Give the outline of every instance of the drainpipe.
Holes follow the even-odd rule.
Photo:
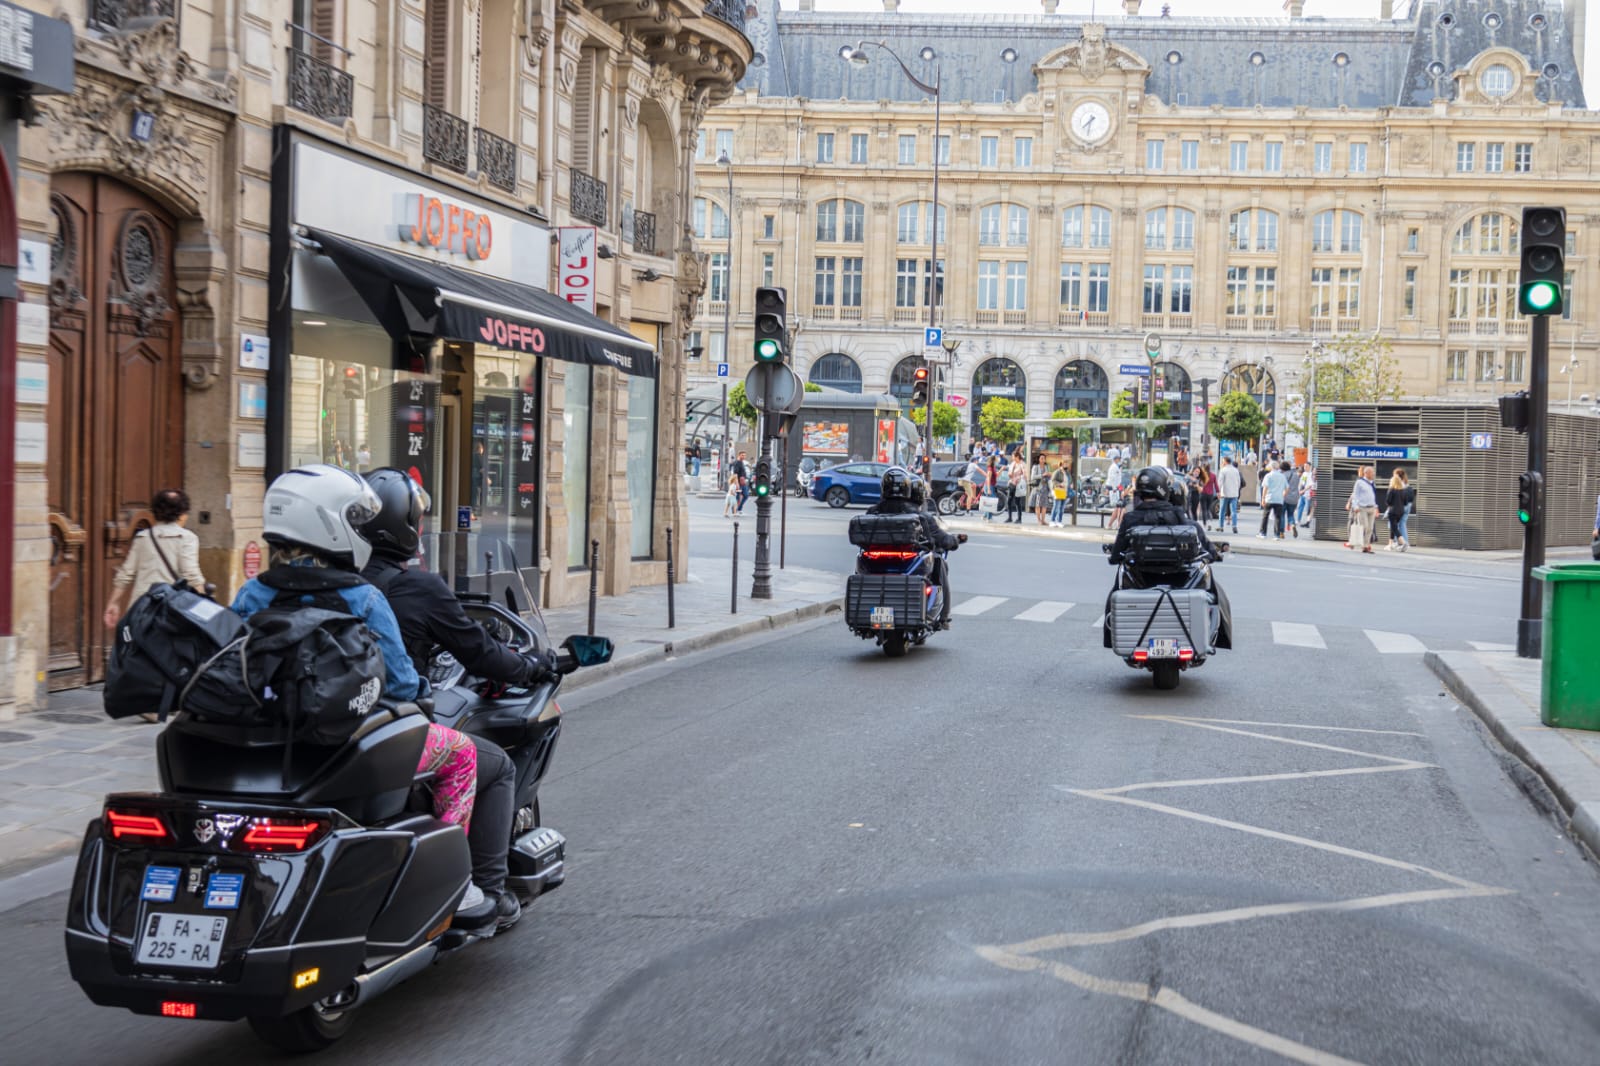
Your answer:
[[[1387,223],[1385,219],[1387,199],[1387,181],[1389,170],[1390,144],[1390,128],[1386,125],[1383,132],[1383,141],[1384,161],[1381,182],[1378,221],[1380,243],[1378,265],[1378,283],[1374,337],[1378,336],[1382,329],[1385,288]]]
[[[539,115],[539,175],[543,213],[551,225],[555,225],[554,196],[555,177],[554,170],[555,114],[558,97],[556,86],[556,54],[558,47],[555,24],[554,3],[541,4],[540,24],[547,43],[541,52],[540,65],[541,104]]]

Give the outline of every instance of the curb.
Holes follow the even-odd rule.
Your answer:
[[[780,628],[819,617],[829,612],[843,610],[843,596],[815,602],[765,615],[758,616],[718,629],[691,635],[681,640],[664,642],[659,646],[634,652],[605,664],[579,672],[563,683],[563,690],[570,691],[595,684],[632,669],[710,648],[761,632]]]
[[[1468,652],[1425,653],[1424,662],[1459,702],[1463,703],[1486,725],[1499,743],[1544,781],[1568,817],[1568,831],[1586,847],[1592,856],[1600,857],[1600,772],[1550,729],[1539,724],[1537,716],[1530,716],[1530,722],[1510,721],[1495,708],[1520,706],[1520,698],[1489,672],[1467,658]]]

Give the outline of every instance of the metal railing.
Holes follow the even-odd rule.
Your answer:
[[[424,103],[423,154],[425,159],[461,173],[468,172],[469,142],[469,125],[465,120],[435,105]]]
[[[486,177],[491,184],[508,192],[515,192],[517,185],[517,147],[510,141],[482,128],[475,128],[478,171]]]
[[[142,22],[147,23],[163,18],[177,18],[177,0],[91,0],[87,14],[87,25],[106,31],[118,32],[131,28]]]
[[[574,217],[586,220],[603,227],[607,224],[607,187],[606,183],[580,170],[573,168],[570,173],[570,212]]]
[[[707,0],[704,10],[707,15],[725,23],[744,33],[746,22],[746,0]]]
[[[635,251],[642,254],[656,254],[656,230],[657,220],[654,213],[636,210],[633,215],[634,221],[632,245]]]
[[[288,101],[290,106],[307,114],[329,121],[339,122],[353,116],[353,75],[337,68],[300,49],[289,47]]]

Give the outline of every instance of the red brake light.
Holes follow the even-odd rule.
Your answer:
[[[240,844],[247,850],[270,851],[302,851],[325,829],[325,824],[319,820],[301,821],[292,821],[257,818],[252,823]]]
[[[1179,650],[1179,659],[1183,661],[1188,661],[1193,660],[1195,654],[1193,650],[1185,648]]]
[[[1139,662],[1147,661],[1148,657],[1148,651],[1141,649],[1134,651],[1132,657],[1134,661]]]
[[[114,840],[130,837],[153,839],[164,839],[168,835],[165,825],[158,816],[106,809],[105,819]]]
[[[195,1018],[197,1014],[197,1005],[191,1002],[163,1001],[161,1005],[161,1015],[166,1017],[187,1018]]]
[[[865,550],[863,554],[865,558],[875,560],[883,560],[887,559],[898,560],[911,560],[917,558],[921,553],[917,551],[893,550]]]

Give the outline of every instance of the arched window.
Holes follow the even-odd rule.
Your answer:
[[[979,418],[984,403],[994,398],[1010,398],[1026,404],[1026,377],[1021,367],[1010,358],[996,357],[987,360],[979,365],[973,375],[970,402],[972,432],[975,440],[983,436]],[[1021,439],[1024,427],[1019,424],[1007,442]]]
[[[1359,253],[1361,249],[1363,220],[1360,213],[1346,210],[1328,210],[1317,214],[1313,220],[1313,252],[1334,253]]]
[[[729,235],[728,214],[719,204],[698,196],[693,203],[693,230],[697,238],[727,239]]]
[[[1187,209],[1161,207],[1145,212],[1145,249],[1156,250],[1190,251],[1194,248],[1195,214]]]
[[[903,407],[909,408],[915,380],[915,370],[926,365],[920,356],[907,356],[896,364],[891,374],[889,392]]]
[[[1029,228],[1029,212],[1027,208],[1017,204],[991,204],[979,209],[979,246],[995,246],[1024,247],[1028,244]]]
[[[1109,378],[1099,364],[1086,360],[1077,360],[1066,364],[1057,373],[1054,384],[1054,410],[1079,410],[1092,417],[1107,417],[1109,410]]]
[[[1452,240],[1451,250],[1453,254],[1499,255],[1517,254],[1519,250],[1518,222],[1502,214],[1490,212],[1465,221],[1455,233]]]
[[[1192,411],[1192,382],[1186,369],[1176,363],[1163,361],[1155,364],[1158,386],[1157,398],[1168,403],[1172,420],[1186,422],[1190,419]]]
[[[1246,392],[1260,405],[1268,420],[1268,435],[1271,436],[1275,415],[1276,385],[1272,374],[1263,366],[1253,363],[1242,363],[1228,368],[1221,379],[1219,396],[1234,392]]]
[[[1276,213],[1262,209],[1244,209],[1231,213],[1229,220],[1228,242],[1231,249],[1243,252],[1276,252],[1278,247],[1278,228],[1279,218]]]
[[[808,372],[808,381],[821,386],[858,394],[862,392],[862,375],[858,364],[850,357],[841,353],[829,353],[814,361]]]
[[[897,211],[897,222],[896,239],[899,244],[929,244],[929,231],[928,222],[933,214],[931,202],[912,202],[900,205]],[[946,225],[947,207],[941,203],[938,210],[937,240],[942,245],[946,240]]]
[[[1062,246],[1069,248],[1109,248],[1111,243],[1111,212],[1107,208],[1091,205],[1069,207],[1062,210]]]
[[[819,201],[816,205],[816,241],[830,243],[860,243],[864,241],[865,219],[864,203],[847,199]]]

